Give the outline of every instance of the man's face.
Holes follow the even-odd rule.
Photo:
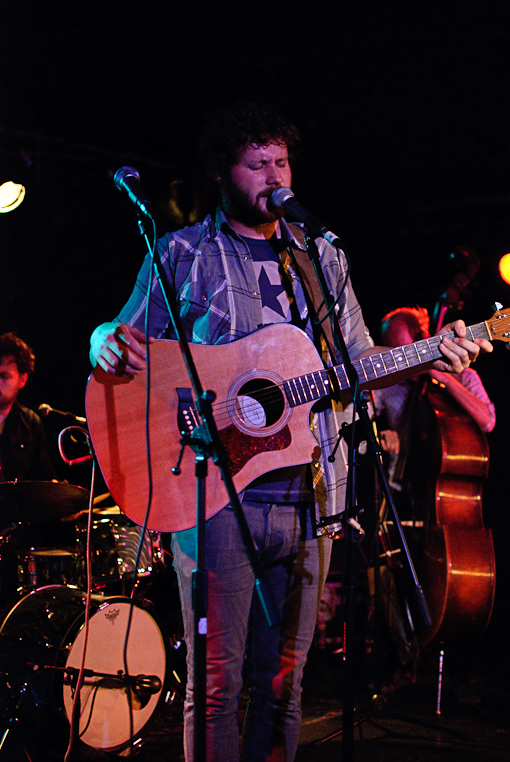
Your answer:
[[[25,386],[27,379],[27,374],[19,372],[17,364],[12,356],[6,356],[0,358],[0,412],[9,410],[16,399],[20,389]]]
[[[248,226],[256,226],[277,220],[282,216],[283,211],[268,207],[268,200],[274,189],[280,186],[291,187],[291,170],[289,165],[287,145],[272,143],[266,146],[249,145],[239,155],[237,162],[231,168],[228,176],[219,179],[224,211],[236,220]]]
[[[420,327],[418,323],[415,324],[411,323],[403,316],[396,315],[392,318],[384,335],[383,341],[387,346],[394,347],[412,343],[424,337],[424,334],[420,332]]]

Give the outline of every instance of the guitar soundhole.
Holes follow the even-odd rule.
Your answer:
[[[259,433],[266,435],[269,429],[278,428],[278,424],[286,412],[286,405],[284,396],[280,388],[268,378],[262,378],[258,377],[247,380],[235,389],[235,417],[240,428],[253,434]]]

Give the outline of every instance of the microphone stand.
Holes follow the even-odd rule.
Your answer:
[[[345,511],[341,517],[345,536],[345,550],[343,584],[344,608],[344,671],[342,761],[349,762],[353,759],[353,738],[355,703],[354,668],[355,596],[358,574],[357,556],[355,549],[360,527],[356,517],[356,475],[358,442],[366,440],[371,454],[382,489],[392,513],[406,561],[404,565],[408,572],[409,579],[412,583],[418,608],[424,624],[429,625],[431,621],[424,595],[418,581],[399,518],[394,505],[382,463],[382,454],[374,434],[368,411],[367,401],[360,389],[360,380],[348,354],[344,338],[334,308],[334,299],[328,287],[320,262],[320,256],[315,240],[306,234],[305,244],[319,283],[327,313],[332,321],[332,330],[335,346],[341,356],[353,395],[353,419],[350,444],[348,450],[348,468]],[[329,517],[323,522],[318,523],[324,527],[332,524],[340,517]],[[359,423],[362,427],[362,435],[356,436],[356,427]],[[360,418],[356,422],[356,412]]]
[[[203,423],[195,428],[190,436],[182,434],[181,447],[189,445],[196,453],[197,503],[196,517],[197,555],[197,566],[192,575],[192,606],[194,613],[194,676],[193,689],[194,711],[193,716],[194,762],[206,762],[206,645],[208,596],[207,573],[205,562],[205,540],[206,534],[205,517],[207,461],[210,456],[220,470],[240,531],[241,535],[255,578],[255,588],[270,628],[278,625],[278,615],[272,594],[263,575],[262,566],[256,552],[252,537],[230,471],[227,453],[221,441],[212,410],[212,403],[216,397],[213,391],[203,389],[181,321],[175,294],[167,285],[159,254],[149,246],[149,252],[152,256],[154,273],[159,285],[178,340],[195,399],[195,404]],[[148,244],[141,213],[138,222],[140,231]],[[147,345],[148,361],[150,360],[150,345]],[[178,466],[173,472],[179,474]]]

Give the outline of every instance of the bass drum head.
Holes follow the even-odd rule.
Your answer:
[[[161,699],[164,688],[167,664],[165,641],[158,625],[150,613],[136,604],[132,605],[132,618],[129,626],[131,603],[127,598],[108,598],[90,618],[88,640],[86,651],[85,670],[91,670],[95,675],[85,678],[80,694],[80,711],[79,734],[80,740],[91,747],[105,751],[120,751],[137,739],[151,720]],[[128,645],[126,650],[128,671],[131,679],[141,675],[159,679],[161,686],[158,690],[158,680],[152,680],[153,692],[143,693],[135,686],[131,692],[122,677],[125,673],[124,646],[129,627]],[[83,625],[70,645],[66,669],[80,670],[85,640],[85,629]],[[74,688],[66,682],[63,686],[63,699],[67,718],[71,721],[73,709]]]

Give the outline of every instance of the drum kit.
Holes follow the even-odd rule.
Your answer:
[[[173,644],[143,593],[145,585],[166,569],[160,533],[147,531],[142,538],[141,528],[127,519],[116,506],[100,508],[102,498],[96,499],[91,520],[88,553],[90,559],[91,595],[88,620],[85,624],[87,577],[87,536],[89,491],[64,482],[0,482],[0,522],[5,528],[0,534],[0,709],[3,713],[3,727],[0,731],[0,752],[11,730],[17,730],[27,757],[31,758],[23,740],[21,728],[36,714],[62,716],[71,724],[78,676],[82,669],[79,696],[79,741],[103,752],[120,753],[141,739],[163,704],[182,692],[175,688],[175,669],[169,669],[169,649]],[[135,592],[141,584],[142,594]]]

